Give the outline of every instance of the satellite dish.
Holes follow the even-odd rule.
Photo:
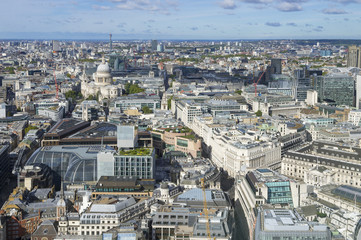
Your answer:
[[[247,168],[247,165],[242,165],[240,170],[243,172],[246,172]]]

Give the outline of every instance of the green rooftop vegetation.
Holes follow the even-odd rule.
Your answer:
[[[171,132],[182,133],[189,133],[193,131],[189,128],[187,127],[182,127],[180,128],[166,128],[165,131],[169,132],[173,131]]]
[[[196,139],[195,135],[192,134],[183,136],[181,137],[184,138],[192,140],[196,140]]]
[[[152,149],[150,148],[134,148],[136,149],[128,150],[119,150],[119,155],[130,156],[146,156],[151,155],[152,151]]]

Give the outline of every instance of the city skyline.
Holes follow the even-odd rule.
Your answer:
[[[0,18],[4,22],[8,23],[1,26],[0,39],[107,39],[107,34],[111,32],[114,39],[197,39],[201,40],[212,39],[318,39],[356,39],[361,37],[361,33],[354,31],[354,27],[361,23],[361,0],[320,0],[316,1],[300,0],[217,0],[207,1],[145,0],[90,0],[78,1],[74,0],[64,1],[51,0],[53,1],[38,0],[32,1],[17,0],[1,2],[2,9],[7,9]]]

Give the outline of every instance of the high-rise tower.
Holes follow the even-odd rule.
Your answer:
[[[109,37],[110,51],[111,53],[112,49],[112,35],[110,32]]]

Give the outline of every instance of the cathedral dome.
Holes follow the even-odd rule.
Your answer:
[[[110,73],[110,69],[108,64],[107,63],[104,63],[100,64],[97,68],[97,73]]]
[[[111,81],[109,80],[111,77],[110,68],[108,64],[105,61],[104,57],[102,58],[102,62],[97,68],[97,70],[95,74],[96,74],[96,78],[98,78],[99,79],[95,81],[98,83],[105,84],[103,83],[108,83]],[[103,80],[104,78],[109,79],[107,80]]]

